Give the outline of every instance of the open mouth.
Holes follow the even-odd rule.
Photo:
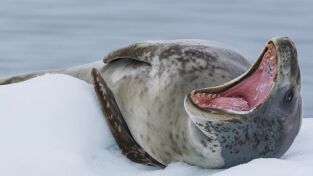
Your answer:
[[[247,72],[242,76],[238,80],[229,82],[224,85],[200,90],[194,91],[190,94],[190,98],[193,104],[197,106],[198,108],[206,110],[220,110],[230,112],[235,112],[240,113],[250,111],[262,104],[268,96],[276,80],[277,70],[276,66],[277,62],[276,49],[273,43],[268,43],[262,54],[254,66]]]

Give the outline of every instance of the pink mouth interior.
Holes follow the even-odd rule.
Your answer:
[[[247,77],[242,79],[240,82],[228,89],[222,92],[217,94],[201,93],[192,93],[191,98],[194,104],[201,108],[212,108],[229,110],[240,111],[248,111],[255,108],[263,102],[268,95],[274,83],[276,76],[276,51],[274,45],[271,43],[267,45],[267,50],[263,55],[262,60],[259,65],[257,69],[251,74]]]

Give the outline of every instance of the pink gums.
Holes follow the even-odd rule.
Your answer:
[[[275,48],[272,44],[268,44],[267,49],[262,58],[262,60],[258,68],[250,75],[242,80],[234,86],[221,93],[217,94],[199,93],[192,94],[191,97],[194,103],[201,108],[209,108],[225,109],[239,111],[248,111],[256,107],[262,103],[268,95],[274,83],[276,75],[276,52]]]

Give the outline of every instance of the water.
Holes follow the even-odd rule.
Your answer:
[[[246,0],[199,0],[195,1],[187,0],[134,0],[130,1],[106,0],[6,0],[0,0],[0,76],[29,71],[72,66],[99,60],[109,51],[131,43],[144,40],[163,39],[194,38],[219,41],[237,48],[252,59],[256,58],[267,40],[273,36],[289,36],[294,40],[297,47],[302,75],[302,88],[304,115],[313,115],[313,95],[312,91],[313,85],[313,50],[313,0],[299,0],[295,1],[277,0],[256,1]]]

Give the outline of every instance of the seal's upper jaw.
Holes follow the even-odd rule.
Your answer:
[[[200,110],[220,114],[218,113],[237,114],[246,114],[252,111],[256,108],[263,104],[270,95],[273,88],[277,80],[277,76],[279,68],[279,57],[277,54],[277,46],[278,44],[275,39],[271,39],[266,45],[260,56],[256,62],[247,72],[235,79],[220,86],[206,88],[198,90],[193,91],[186,96],[192,104]]]

